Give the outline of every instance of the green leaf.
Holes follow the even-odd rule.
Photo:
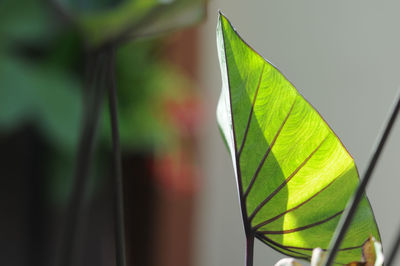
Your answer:
[[[227,19],[221,14],[218,19],[217,34],[217,44],[222,77],[222,90],[217,109],[218,123],[231,155],[236,177],[245,230],[247,235],[252,235],[279,252],[294,257],[310,260],[313,248],[327,249],[340,217],[359,180],[357,169],[352,158],[338,138],[316,110],[299,93],[280,71],[251,48],[237,33]],[[336,259],[338,263],[346,263],[357,260],[361,257],[361,248],[365,240],[371,235],[379,240],[379,233],[368,199],[364,196],[343,243]]]
[[[0,28],[0,35],[1,37],[0,48],[5,44],[15,48],[12,42],[17,40],[18,41],[32,42],[33,41],[42,41],[52,39],[58,24],[53,21],[49,11],[45,2],[33,0],[2,0],[0,3],[0,15],[1,19]]]
[[[361,261],[353,261],[345,265],[347,266],[382,266],[384,261],[382,246],[375,238],[371,236],[364,243],[362,247],[362,256]],[[326,251],[324,251],[320,248],[315,248],[312,253],[311,262],[311,266],[322,266],[326,255]],[[274,266],[302,266],[299,262],[292,258],[284,258],[277,262]]]
[[[192,26],[198,23],[205,18],[206,14],[206,6],[207,0],[162,0],[158,5],[162,4],[162,10],[155,15],[153,19],[149,20],[147,24],[145,24],[141,27],[131,34],[133,38],[157,35],[172,31],[177,30],[181,28]]]
[[[89,5],[82,6],[73,0],[65,1],[59,0],[68,12],[73,14],[73,17],[81,28],[89,44],[93,46],[98,46],[108,41],[123,38],[136,38],[144,36],[151,36],[194,24],[198,22],[205,17],[206,9],[206,0],[139,0],[109,1],[98,3],[91,1]]]
[[[62,68],[51,66],[43,66],[39,64],[34,65],[26,60],[0,53],[0,130],[6,131],[10,131],[24,123],[30,122],[40,129],[47,139],[60,149],[69,150],[73,150],[77,142],[79,125],[82,109],[80,90],[81,84],[75,76],[65,72]]]

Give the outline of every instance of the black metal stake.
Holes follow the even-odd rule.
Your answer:
[[[350,200],[341,218],[331,242],[328,255],[324,265],[329,266],[333,264],[336,254],[343,239],[345,235],[356,212],[358,206],[360,202],[377,163],[386,142],[393,126],[400,109],[400,94],[399,94],[393,108],[389,118],[383,130],[380,134],[379,140],[373,150],[372,156],[369,161],[367,170],[366,170],[356,191]]]
[[[109,51],[110,57],[108,73],[109,106],[111,125],[112,140],[114,176],[113,181],[114,179],[114,218],[116,242],[116,266],[126,266],[125,243],[124,211],[123,196],[122,166],[121,161],[120,143],[119,136],[117,106],[117,92],[115,76],[115,48],[110,46]]]
[[[398,230],[397,236],[394,243],[392,244],[391,249],[389,253],[389,255],[385,261],[385,265],[388,266],[394,265],[392,264],[394,263],[397,253],[398,249],[400,245],[400,227]]]
[[[104,75],[104,55],[100,52],[90,56],[88,60],[88,78],[86,86],[86,94],[83,115],[83,125],[80,137],[76,160],[75,171],[70,201],[66,214],[65,219],[64,229],[62,233],[57,265],[62,266],[68,266],[73,265],[75,257],[77,232],[81,225],[80,217],[83,211],[83,202],[87,189],[89,172],[93,156],[96,136],[104,91],[102,79]]]

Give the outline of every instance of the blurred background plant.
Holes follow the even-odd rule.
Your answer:
[[[164,33],[198,22],[204,17],[205,1],[119,1],[68,1],[52,2],[29,0],[4,0],[0,4],[0,132],[1,213],[0,264],[5,265],[56,265],[67,208],[72,194],[74,168],[84,113],[88,54],[110,43],[118,43],[116,54],[116,80],[118,89],[120,132],[122,155],[127,253],[128,265],[190,265],[190,252],[193,200],[198,188],[198,171],[195,163],[196,129],[201,119],[201,100],[194,84],[197,75],[196,62],[196,28],[180,32]],[[107,108],[102,108],[94,158],[83,205],[84,211],[79,218],[81,225],[78,229],[79,252],[72,265],[115,265],[111,179],[111,134]],[[155,38],[161,32],[164,36]]]

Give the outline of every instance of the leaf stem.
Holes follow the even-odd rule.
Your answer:
[[[248,234],[246,237],[246,262],[245,266],[253,266],[254,247],[254,234]]]
[[[87,60],[87,80],[83,110],[82,127],[76,159],[75,171],[71,193],[70,201],[65,216],[65,222],[61,238],[61,245],[58,260],[58,265],[63,266],[73,265],[75,263],[74,259],[76,255],[77,233],[79,231],[84,204],[83,201],[87,190],[89,173],[94,151],[95,142],[105,86],[102,84],[105,64],[104,59],[104,55],[101,51],[93,54],[89,54]]]
[[[377,163],[386,142],[393,126],[400,109],[400,93],[399,93],[396,101],[393,106],[390,116],[383,130],[379,135],[378,141],[373,150],[373,152],[368,164],[368,167],[362,178],[360,183],[356,191],[348,203],[346,208],[341,218],[331,242],[328,255],[324,265],[329,266],[333,264],[336,254],[345,235],[347,231],[356,212],[358,206],[360,202]]]
[[[122,170],[120,146],[118,123],[117,104],[117,92],[115,76],[115,47],[113,46],[109,48],[109,58],[108,81],[109,105],[112,139],[113,158],[114,192],[114,221],[116,241],[116,266],[126,266],[125,245],[125,238],[124,215],[123,192]]]

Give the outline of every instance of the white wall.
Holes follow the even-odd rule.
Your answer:
[[[215,120],[215,107],[219,95],[221,84],[215,41],[215,31],[218,8],[224,12],[242,35],[252,46],[273,63],[291,80],[298,89],[320,112],[332,127],[354,157],[359,169],[363,174],[373,144],[384,120],[388,113],[400,84],[400,1],[331,0],[326,1],[249,0],[245,1],[215,0],[210,2],[208,21],[202,28],[202,85],[206,90],[207,117],[203,134],[201,156],[204,167],[204,187],[199,199],[199,207],[196,231],[197,236],[195,255],[195,266],[242,266],[244,259],[244,236],[231,161],[219,135]],[[374,210],[381,232],[384,247],[389,247],[400,224],[400,134],[400,120],[395,127],[368,190],[368,195]],[[282,256],[261,243],[257,243],[255,253],[255,266],[271,266]]]

